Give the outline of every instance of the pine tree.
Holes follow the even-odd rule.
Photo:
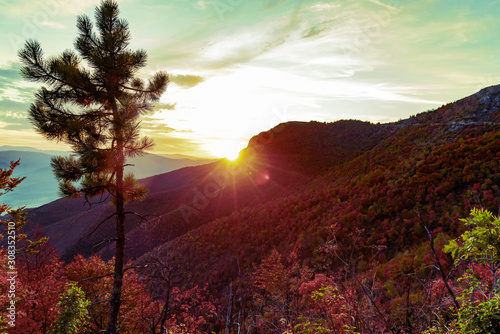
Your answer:
[[[129,49],[130,34],[127,22],[119,17],[118,5],[115,1],[105,0],[95,9],[96,33],[90,18],[84,15],[77,17],[77,27],[79,32],[74,45],[77,52],[67,50],[57,57],[45,59],[39,42],[32,40],[27,41],[19,56],[23,64],[21,72],[25,79],[46,84],[35,95],[36,99],[29,109],[29,117],[36,130],[48,139],[66,142],[71,146],[74,153],[69,157],[53,157],[52,162],[53,171],[60,182],[60,191],[64,196],[75,197],[82,195],[87,199],[96,196],[109,194],[115,207],[116,224],[114,282],[107,333],[116,333],[122,292],[125,237],[125,214],[124,206],[127,201],[140,199],[145,196],[145,189],[137,185],[132,174],[123,175],[126,159],[140,154],[153,145],[152,139],[140,136],[140,115],[150,110],[152,102],[157,101],[168,85],[168,74],[159,71],[147,82],[137,77],[137,71],[145,66],[148,54],[143,50],[133,51]]]

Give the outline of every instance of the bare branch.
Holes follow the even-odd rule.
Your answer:
[[[443,280],[444,284],[451,296],[454,302],[454,304],[457,310],[461,307],[460,306],[457,300],[453,291],[449,285],[447,281],[448,281],[448,278],[443,269],[434,247],[434,238],[429,230],[427,225],[422,218],[421,214],[418,214],[419,218],[423,225],[430,239],[430,243],[431,249],[433,253],[436,264]]]
[[[115,211],[113,214],[109,216],[99,223],[98,224],[89,234],[84,237],[84,239],[89,237],[91,235],[96,232],[99,227],[105,222],[113,217],[114,216],[118,214]]]

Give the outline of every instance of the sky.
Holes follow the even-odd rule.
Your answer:
[[[245,147],[252,136],[287,121],[311,121],[331,122],[342,119],[357,119],[378,123],[397,121],[472,94],[484,87],[500,83],[500,1],[444,0],[340,0],[334,1],[290,0],[119,0],[120,16],[128,21],[132,36],[131,49],[145,49],[148,53],[148,64],[140,74],[146,78],[158,70],[168,71],[171,83],[150,114],[143,116],[142,131],[156,141],[152,154],[181,154],[199,157],[232,157]],[[24,81],[19,74],[20,64],[16,54],[28,38],[40,41],[47,56],[55,56],[72,47],[77,33],[75,25],[78,14],[92,17],[99,0],[0,0],[0,145],[29,146],[40,149],[65,150],[64,144],[48,141],[34,131],[26,118],[28,109],[38,85]]]

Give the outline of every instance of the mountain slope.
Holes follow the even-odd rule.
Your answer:
[[[423,268],[428,268],[434,264],[428,245],[428,236],[423,227],[423,219],[435,235],[442,232],[454,237],[462,231],[458,219],[467,215],[472,206],[481,206],[496,212],[500,204],[500,128],[499,117],[500,87],[492,87],[466,98],[386,127],[387,137],[370,150],[341,164],[335,165],[327,172],[316,177],[305,187],[257,206],[247,208],[211,222],[161,246],[159,252],[176,273],[175,284],[188,287],[208,281],[216,296],[233,282],[238,282],[242,296],[256,267],[273,249],[277,249],[284,258],[294,250],[299,252],[301,265],[307,265],[317,273],[332,273],[343,269],[345,262],[352,263],[352,271],[362,274],[370,270],[382,272],[372,284],[380,284],[380,303],[387,303],[391,300],[389,286],[384,287],[383,279],[403,280],[404,276],[395,279],[384,268],[398,267],[402,257],[397,254],[417,254]],[[432,279],[438,274],[422,268],[421,279]],[[397,306],[387,304],[387,310],[398,312]],[[379,264],[373,269],[366,266],[374,261]],[[417,280],[414,284],[417,292],[422,290]],[[147,253],[140,261],[148,261]]]

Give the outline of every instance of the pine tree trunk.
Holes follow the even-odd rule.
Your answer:
[[[117,224],[116,229],[117,235],[115,257],[114,280],[112,296],[110,303],[111,307],[109,316],[107,333],[112,334],[117,334],[117,327],[119,311],[121,304],[121,300],[123,281],[124,254],[125,238],[124,218],[123,201],[123,197],[121,203],[121,209],[117,201]]]
[[[118,331],[117,327],[118,321],[119,311],[121,304],[121,300],[123,281],[124,256],[125,242],[125,224],[124,201],[124,187],[123,182],[124,166],[123,141],[118,138],[117,145],[117,156],[116,187],[116,212],[117,216],[116,227],[116,240],[115,259],[114,278],[113,289],[110,304],[110,309],[107,332],[109,334],[116,334]],[[121,138],[121,133],[117,136]]]

